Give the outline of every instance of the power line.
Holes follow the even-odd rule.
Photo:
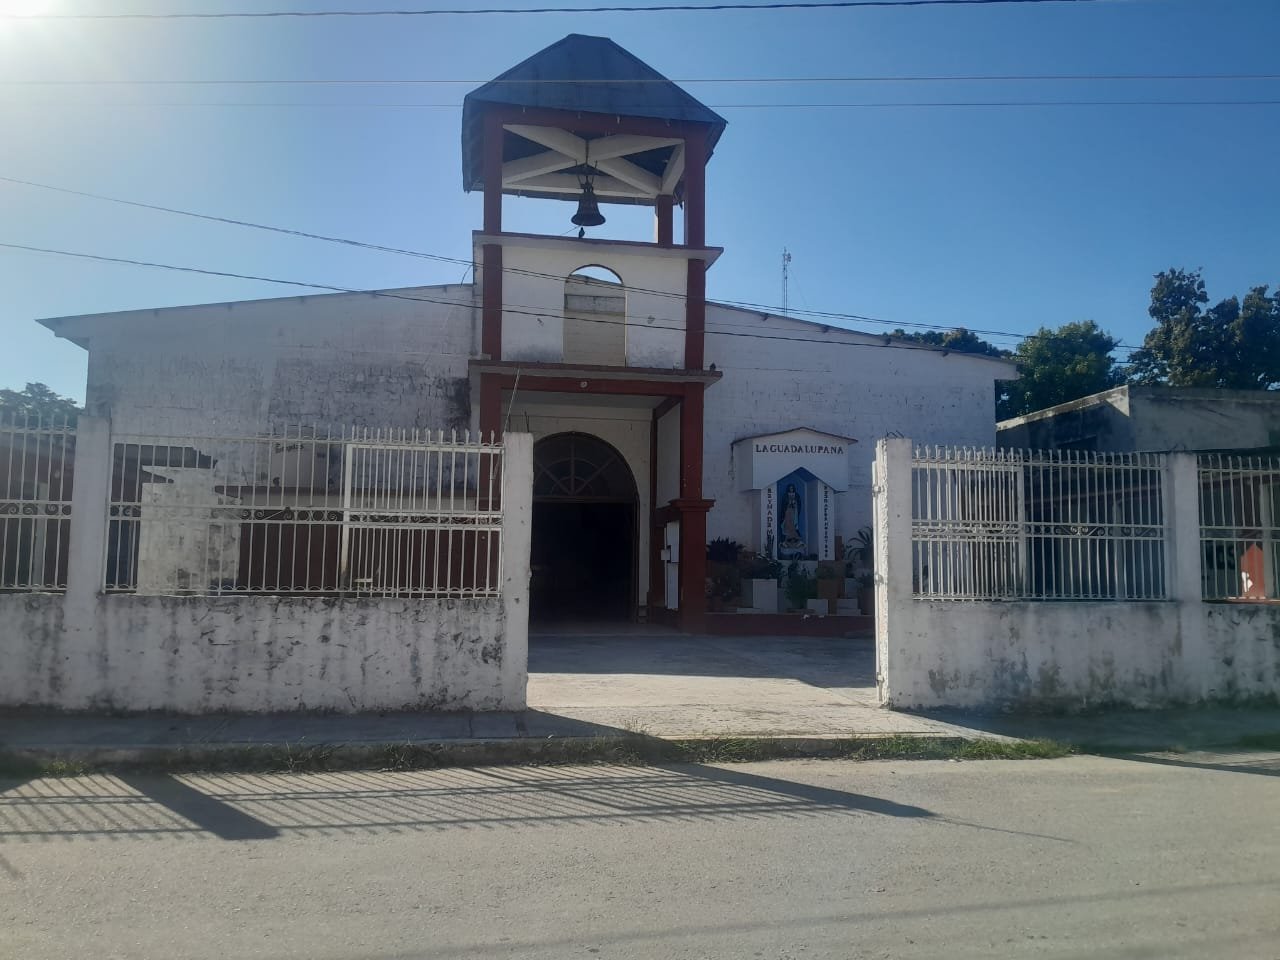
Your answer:
[[[60,193],[219,223],[401,255],[473,268],[472,261],[459,258],[264,224],[239,219],[222,217],[51,185],[23,179],[0,175],[0,181],[48,190]],[[824,319],[944,332],[957,329],[953,326],[905,321],[896,321],[864,315],[805,309],[796,309],[791,312]],[[788,309],[765,304],[742,301],[724,300],[725,305],[784,317]],[[1006,331],[965,328],[976,335],[1022,340],[1037,336]],[[504,267],[502,273],[561,281],[563,276],[515,267]],[[688,296],[679,293],[631,286],[628,291],[684,301]],[[1117,349],[1137,349],[1129,345],[1117,344]]]
[[[511,84],[528,85],[597,85],[603,83],[625,86],[668,83],[687,84],[811,84],[913,82],[1031,82],[1226,81],[1280,81],[1280,74],[1009,74],[987,75],[959,74],[955,75],[889,75],[778,77],[711,77],[664,80],[649,78],[596,80],[576,78],[557,79],[503,80],[428,78],[297,78],[254,79],[246,78],[214,79],[187,78],[173,79],[154,78],[144,79],[0,79],[0,85],[47,86],[97,85],[105,86],[162,85],[299,85],[350,86]]]
[[[48,254],[108,263],[146,267],[211,276],[262,282],[342,293],[366,295],[375,297],[474,309],[474,300],[460,301],[393,293],[382,290],[365,289],[216,270],[78,252],[0,241],[0,248]],[[985,355],[956,350],[949,352],[945,346],[915,346],[906,341],[885,335],[882,343],[852,343],[819,338],[709,330],[713,336],[743,337],[761,340],[814,343],[823,345],[868,348],[922,350],[929,352],[947,352],[980,357]],[[503,312],[544,320],[558,317],[523,305],[514,305],[503,302]],[[575,317],[582,322],[626,325],[626,321],[581,317]],[[651,328],[684,331],[682,325],[656,324]],[[1021,335],[1024,340],[1039,339],[1038,334]],[[860,331],[843,330],[852,334]],[[1129,363],[1118,359],[1116,363]]]
[[[1022,100],[834,102],[750,103],[707,104],[713,110],[753,109],[871,109],[914,108],[1029,108],[1082,107],[1180,107],[1273,106],[1280,105],[1280,99],[1256,99],[1164,100]],[[289,102],[210,101],[190,102],[160,101],[23,101],[0,101],[0,106],[42,107],[142,108],[275,108],[460,109],[461,103],[348,102],[297,101]],[[619,105],[619,111],[631,108]]]
[[[472,268],[475,264],[465,259],[297,230],[232,218],[227,218],[137,201],[123,199],[0,175],[0,181],[40,188],[71,195],[214,222],[384,252],[410,256],[437,262],[461,265]],[[797,309],[792,312],[825,319],[947,332],[958,327],[907,321],[897,321],[865,315],[807,309]],[[786,311],[772,305],[741,301],[726,300],[719,301],[729,306],[763,312],[770,315],[785,315]],[[1006,331],[964,328],[976,335],[1021,340],[1037,336]],[[515,267],[503,267],[503,273],[559,281],[564,279],[558,275]],[[633,286],[626,288],[631,291],[683,301],[688,298],[685,294]],[[1137,349],[1127,344],[1117,344],[1117,349]]]
[[[767,11],[948,6],[952,7],[1092,3],[1105,3],[1113,0],[786,0],[786,2],[724,2],[705,4],[685,3],[641,5],[397,9],[372,10],[270,11],[135,13],[94,14],[90,13],[5,14],[10,20],[188,20],[400,17],[612,13]]]

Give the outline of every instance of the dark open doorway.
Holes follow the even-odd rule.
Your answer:
[[[534,448],[534,496],[531,555],[531,617],[543,623],[590,620],[630,620],[635,609],[637,496],[634,477],[619,453],[604,441],[583,433],[563,433],[540,440]]]

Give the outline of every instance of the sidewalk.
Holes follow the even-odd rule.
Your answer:
[[[606,756],[612,748],[645,746],[640,753],[663,755],[662,745],[711,741],[748,743],[771,755],[811,756],[846,751],[851,740],[899,741],[903,738],[978,740],[1044,739],[1116,752],[1236,745],[1245,736],[1280,735],[1280,709],[1193,708],[1158,712],[1123,711],[1080,716],[984,716],[950,711],[926,715],[885,711],[876,704],[873,647],[868,641],[827,638],[692,637],[651,631],[646,633],[534,636],[530,651],[529,709],[518,713],[464,714],[297,714],[176,716],[160,714],[124,716],[22,711],[0,712],[0,752],[39,760],[66,759],[89,765],[177,762],[189,767],[215,753],[271,752],[284,755],[339,751],[352,766],[408,746],[443,763],[532,762]]]
[[[1175,711],[1105,713],[1088,716],[1036,717],[922,716],[867,710],[878,721],[861,728],[765,731],[757,723],[738,731],[722,728],[713,733],[682,728],[676,711],[660,719],[669,732],[657,733],[532,710],[519,713],[454,714],[314,715],[305,714],[180,717],[152,714],[123,717],[26,712],[0,713],[0,753],[38,761],[65,760],[95,767],[144,764],[194,766],[219,754],[272,752],[278,758],[322,750],[342,755],[348,766],[374,761],[397,748],[414,748],[431,754],[440,764],[528,763],[605,758],[612,747],[666,741],[672,745],[708,737],[751,742],[774,756],[820,756],[838,752],[852,739],[897,740],[904,737],[975,740],[1045,739],[1102,752],[1177,751],[1236,746],[1246,737],[1268,737],[1280,743],[1280,709],[1189,708]]]

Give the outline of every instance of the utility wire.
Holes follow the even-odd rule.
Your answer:
[[[1092,3],[1106,3],[1114,0],[790,0],[790,2],[725,2],[704,4],[686,3],[638,5],[563,6],[357,10],[192,12],[91,14],[85,13],[7,14],[7,18],[13,20],[219,20],[224,19],[397,17],[617,13],[762,11],[948,6],[952,7]]]
[[[547,85],[596,85],[604,83],[623,86],[672,83],[681,84],[828,84],[904,82],[1025,82],[1232,81],[1280,81],[1280,74],[1242,74],[1099,74],[891,75],[785,77],[710,77],[663,80],[649,78],[592,80],[577,78],[555,79],[503,80],[428,78],[390,78],[386,79],[354,78],[253,79],[243,78],[219,79],[0,79],[0,85],[42,86],[81,85],[119,86],[142,85],[323,85],[327,86],[404,85],[485,85],[490,84]]]
[[[414,257],[437,262],[474,267],[472,261],[453,257],[269,225],[238,219],[222,217],[137,201],[119,198],[0,175],[0,181],[48,190],[60,193],[219,223],[384,252]],[[957,327],[905,321],[893,321],[865,315],[793,308],[790,312],[826,319],[947,332]],[[723,300],[725,305],[781,316],[781,310],[778,306],[742,301]],[[1023,340],[1037,336],[1005,331],[964,328],[975,335]],[[563,277],[549,273],[505,266],[502,273],[561,281]],[[628,286],[628,291],[684,301],[688,296],[675,292]],[[1117,349],[1138,349],[1129,345],[1117,344]]]
[[[717,110],[754,109],[792,109],[974,108],[1135,107],[1180,107],[1273,106],[1280,105],[1280,99],[1253,99],[1163,100],[997,100],[975,101],[905,101],[742,103],[707,104],[709,108]],[[462,103],[360,102],[293,101],[289,102],[212,101],[188,102],[164,101],[47,101],[9,100],[0,102],[0,106],[42,107],[141,108],[278,108],[461,109]],[[633,108],[626,106],[617,106],[622,112]]]
[[[356,288],[193,267],[78,252],[0,241],[0,248],[55,255],[101,262],[145,267],[306,288],[400,300],[474,309],[474,300],[460,301],[393,293],[388,291]],[[709,330],[713,336],[743,337],[760,340],[814,343],[823,345],[868,348],[922,350],[930,352],[954,353],[981,357],[986,355],[950,349],[940,345],[919,345],[884,335],[882,343],[852,343],[821,338],[754,333],[742,333],[724,330]],[[523,305],[514,305],[504,302],[502,312],[535,318],[540,321],[560,318]],[[625,325],[627,321],[577,316],[577,321],[615,325]],[[654,324],[649,328],[683,331],[683,326],[668,324]],[[1021,335],[1028,340],[1040,338],[1035,334]],[[868,335],[861,332],[846,329],[841,332]]]

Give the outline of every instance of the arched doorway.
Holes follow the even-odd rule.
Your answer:
[[[636,530],[638,497],[634,476],[620,453],[607,442],[585,433],[571,432],[551,435],[534,444],[534,464],[530,615],[541,621],[630,619],[635,607]]]

